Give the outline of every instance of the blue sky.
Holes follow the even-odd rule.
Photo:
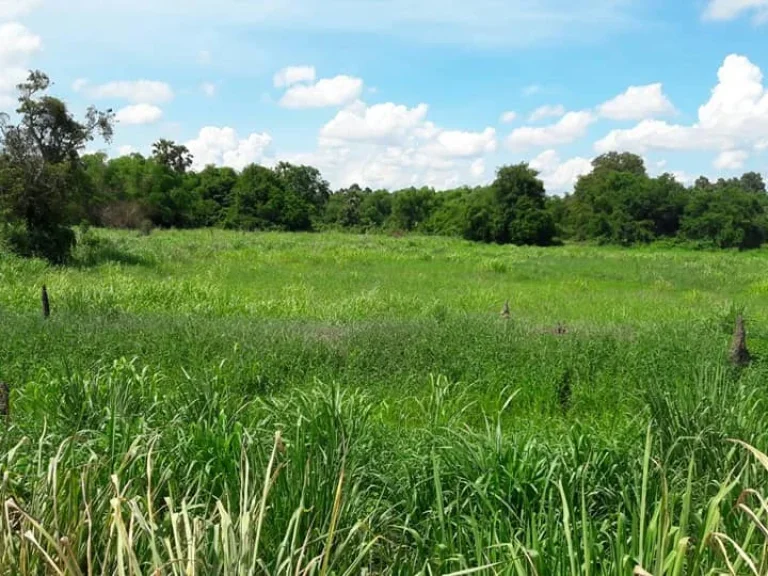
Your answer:
[[[79,112],[89,104],[116,109],[120,121],[112,147],[94,146],[115,155],[133,150],[147,153],[153,141],[163,136],[188,144],[199,167],[209,162],[241,167],[253,161],[269,165],[279,160],[314,164],[336,188],[354,183],[389,188],[423,184],[441,187],[489,182],[499,165],[527,160],[540,171],[550,193],[568,192],[596,154],[613,149],[642,153],[652,174],[669,171],[686,181],[699,175],[728,176],[752,169],[768,174],[768,92],[762,71],[768,71],[768,0],[423,0],[0,0],[0,109],[12,109],[12,87],[29,67],[44,69],[56,83],[53,90]]]

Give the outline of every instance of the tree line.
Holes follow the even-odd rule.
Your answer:
[[[760,247],[768,235],[766,186],[761,176],[753,171],[736,178],[711,182],[702,177],[688,188],[669,174],[650,177],[639,155],[611,152],[594,159],[592,172],[578,179],[571,194],[562,197],[548,196],[537,172],[525,163],[500,167],[491,185],[440,191],[425,187],[391,191],[353,186],[334,191],[316,168],[282,162],[271,168],[253,164],[241,170],[212,166],[192,172],[193,157],[185,146],[164,139],[154,143],[150,157],[134,154],[110,159],[104,154],[83,154],[87,144],[98,136],[109,142],[113,136],[114,114],[89,108],[83,121],[75,120],[64,102],[46,94],[51,82],[42,72],[33,72],[19,88],[19,103],[14,124],[8,114],[0,118],[0,211],[2,243],[21,255],[42,256],[54,262],[65,262],[77,240],[71,226],[79,224],[131,229],[219,227],[242,230],[312,231],[333,228],[358,232],[395,231],[454,236],[480,242],[548,246],[569,240],[628,245],[664,240],[709,247],[742,249]]]

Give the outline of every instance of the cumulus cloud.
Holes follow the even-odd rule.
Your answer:
[[[517,113],[513,111],[508,111],[506,112],[505,112],[501,115],[500,120],[503,123],[512,123],[517,117]]]
[[[529,117],[529,122],[536,122],[543,119],[553,117],[562,117],[566,112],[565,106],[560,105],[544,105],[533,111]]]
[[[632,128],[612,131],[594,145],[598,153],[610,150],[626,150],[642,153],[650,149],[677,150],[691,150],[702,149],[725,150],[751,146],[763,138],[768,129],[768,90],[762,85],[763,77],[761,70],[744,56],[733,54],[726,57],[718,72],[718,83],[713,90],[708,101],[699,108],[697,122],[692,125],[679,125],[657,120],[644,120]]]
[[[417,127],[422,126],[428,111],[428,106],[422,103],[413,108],[389,102],[370,106],[360,103],[338,112],[334,118],[321,128],[320,135],[321,140],[332,143],[337,142],[355,142],[396,143],[404,138]]]
[[[642,86],[631,86],[623,93],[606,102],[599,106],[598,111],[602,117],[614,120],[640,120],[673,113],[675,109],[671,102],[663,92],[661,82]]]
[[[542,86],[535,84],[531,84],[523,88],[522,92],[524,96],[532,96],[539,93],[543,90]]]
[[[28,73],[28,65],[32,58],[43,49],[42,39],[19,23],[12,22],[0,25],[0,105],[4,107],[12,105],[15,100],[16,86],[24,80]]]
[[[710,0],[705,10],[704,15],[705,19],[712,20],[732,20],[749,13],[753,14],[755,21],[759,23],[764,22],[768,20],[768,0]]]
[[[541,153],[529,163],[530,167],[538,171],[539,175],[549,193],[563,193],[571,190],[580,176],[590,173],[592,169],[591,159],[579,157],[574,157],[563,162],[556,150],[550,149]]]
[[[339,106],[355,101],[361,94],[363,87],[363,81],[359,78],[342,75],[333,78],[322,79],[313,84],[294,84],[287,90],[279,102],[282,107],[289,108],[315,108]]]
[[[117,81],[89,87],[87,83],[79,83],[80,90],[86,90],[89,96],[99,99],[116,99],[125,100],[136,103],[143,103],[158,104],[171,101],[174,97],[173,89],[166,82],[143,80],[136,81]]]
[[[727,150],[720,153],[715,160],[713,164],[715,168],[722,170],[735,170],[743,168],[745,162],[750,155],[744,150]]]
[[[484,156],[497,150],[496,130],[490,126],[480,131],[451,130],[438,126],[427,119],[428,107],[425,103],[410,107],[390,102],[371,105],[358,101],[339,112],[320,130],[317,152],[293,159],[318,166],[334,185],[345,186],[357,183],[374,187],[396,188],[426,185],[443,188],[481,181],[486,169]]]
[[[162,118],[163,112],[159,107],[152,105],[143,103],[128,106],[121,109],[116,113],[116,119],[119,123],[129,125],[142,125],[156,123]]]
[[[514,130],[507,139],[508,146],[513,150],[520,151],[535,147],[550,147],[572,142],[584,135],[589,127],[595,120],[595,116],[589,111],[567,112],[557,123],[542,127],[534,127],[526,126]]]
[[[128,156],[138,151],[132,146],[130,145],[123,145],[118,148],[118,156]]]
[[[311,83],[315,81],[316,77],[316,71],[314,67],[310,66],[293,66],[284,68],[276,73],[273,79],[273,83],[276,88],[284,88],[299,83]]]
[[[210,164],[221,166],[227,166],[239,170],[252,163],[262,163],[265,159],[265,152],[273,140],[268,133],[252,133],[245,138],[240,138],[237,132],[231,127],[219,127],[209,126],[201,129],[197,137],[185,143],[194,158],[193,169],[199,170]]]
[[[473,177],[477,178],[481,178],[485,175],[486,171],[486,165],[484,159],[478,157],[470,166],[470,171]]]
[[[497,143],[495,129],[489,127],[482,132],[452,131],[447,130],[438,132],[433,142],[429,143],[426,148],[430,152],[439,156],[458,157],[474,157],[496,151]]]

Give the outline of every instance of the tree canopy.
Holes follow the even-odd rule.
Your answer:
[[[109,143],[113,135],[114,114],[89,107],[83,120],[75,120],[64,102],[47,94],[51,82],[43,72],[32,72],[20,86],[16,115],[0,115],[0,219],[4,243],[19,254],[44,257],[56,263],[65,261],[76,240],[71,226],[84,221],[91,225],[149,230],[153,227],[182,228],[213,226],[250,230],[309,231],[330,228],[361,232],[396,231],[457,236],[473,241],[548,246],[566,240],[630,245],[663,240],[708,247],[748,249],[759,246],[768,238],[767,189],[761,174],[749,171],[740,177],[713,181],[701,177],[688,188],[668,174],[650,177],[641,156],[625,152],[610,152],[593,159],[591,172],[579,178],[570,195],[548,196],[538,173],[525,163],[500,167],[490,185],[441,191],[428,187],[412,187],[396,191],[374,190],[354,184],[334,192],[316,167],[281,162],[272,167],[251,164],[239,171],[225,167],[210,166],[194,171],[194,158],[186,146],[163,138],[154,143],[150,157],[136,153],[111,159],[103,153],[82,154],[87,144],[98,137]]]

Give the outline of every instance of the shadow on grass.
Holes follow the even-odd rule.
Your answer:
[[[71,264],[75,267],[83,269],[97,267],[104,264],[111,263],[129,266],[145,266],[150,267],[156,264],[154,258],[132,252],[120,244],[108,238],[100,237],[89,237],[79,243],[74,253]]]

